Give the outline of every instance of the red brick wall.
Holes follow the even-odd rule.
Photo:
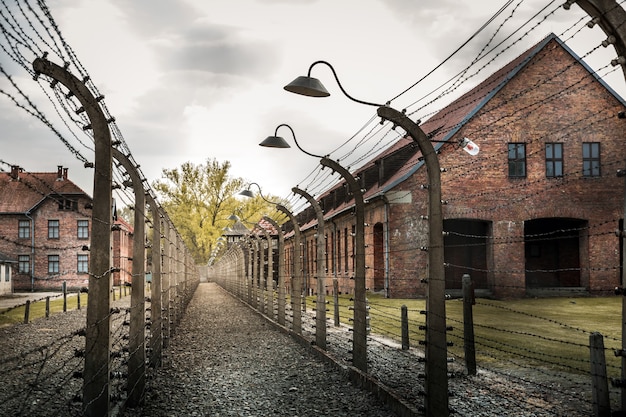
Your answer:
[[[618,120],[616,114],[625,107],[554,41],[550,42],[540,53],[496,94],[442,148],[439,157],[441,167],[447,170],[441,174],[444,219],[481,220],[489,225],[490,233],[486,250],[487,282],[494,295],[501,298],[525,296],[526,292],[524,226],[529,220],[557,218],[574,219],[585,226],[580,232],[579,249],[580,285],[595,294],[609,293],[619,282],[619,242],[613,233],[623,215],[624,180],[615,178],[615,170],[624,168],[626,121]],[[426,287],[421,280],[428,278],[427,253],[419,248],[428,246],[428,221],[420,217],[427,215],[428,192],[420,186],[429,183],[423,166],[412,176],[396,186],[387,194],[402,198],[388,198],[388,222],[385,227],[389,254],[389,296],[396,298],[425,296]],[[601,142],[602,176],[595,178],[582,178],[582,142]],[[564,153],[564,176],[560,178],[545,178],[545,142],[562,142]],[[372,226],[378,222],[385,224],[385,206],[377,200],[366,205],[366,263],[373,265]],[[526,143],[526,178],[508,178],[508,144],[512,142]],[[454,144],[463,137],[469,137],[481,147],[479,155],[471,157]],[[327,227],[350,231],[354,220],[350,212],[333,218],[334,226],[327,221]],[[352,282],[339,273],[341,291],[352,291]],[[372,288],[373,271],[367,270],[367,287]],[[313,230],[305,231],[303,241],[312,239]]]
[[[34,223],[34,238],[35,242],[34,257],[31,248],[31,238],[23,239],[18,239],[18,220],[29,220],[23,215],[0,216],[0,235],[6,237],[0,241],[1,250],[17,259],[18,255],[31,255],[31,267],[34,259],[33,280],[30,274],[18,274],[16,265],[13,277],[15,291],[46,290],[60,290],[63,282],[67,282],[67,287],[72,290],[88,286],[88,274],[77,273],[77,254],[89,254],[88,250],[83,252],[82,247],[89,244],[89,239],[79,239],[77,235],[78,230],[77,225],[77,220],[88,220],[91,228],[90,212],[84,208],[89,199],[81,198],[78,202],[78,211],[66,210],[59,210],[57,201],[49,199],[43,202],[39,208],[32,216]],[[48,255],[58,255],[60,260],[59,273],[51,276],[48,272]],[[59,220],[59,239],[48,239],[48,220]]]

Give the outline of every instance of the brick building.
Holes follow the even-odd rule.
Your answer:
[[[8,294],[12,293],[13,282],[12,281],[12,268],[16,261],[10,257],[4,254],[0,253],[0,295],[4,294]]]
[[[616,170],[624,168],[626,121],[618,120],[617,114],[625,108],[625,102],[599,78],[556,35],[550,35],[425,121],[420,127],[433,141],[443,171],[441,175],[445,239],[446,286],[449,291],[459,290],[463,273],[471,274],[476,288],[498,297],[516,297],[535,294],[583,293],[604,294],[619,284],[621,244],[615,233],[622,225],[624,194],[623,179],[616,177]],[[355,172],[365,192],[367,287],[391,297],[415,297],[424,295],[426,289],[420,280],[427,277],[427,252],[420,249],[428,245],[428,177],[417,145],[409,138],[403,138]],[[353,201],[342,182],[319,198],[325,214],[327,277],[337,277],[341,292],[352,292],[354,264],[353,234],[354,230]],[[298,215],[303,235],[302,255],[306,278],[312,280],[315,272],[315,216],[311,207]],[[460,149],[459,143],[466,136],[481,146],[478,156],[469,156]],[[286,254],[288,272],[292,274],[293,244],[287,241]]]
[[[91,228],[91,197],[68,178],[68,169],[61,166],[54,172],[32,173],[26,172],[17,166],[13,166],[10,172],[0,172],[0,252],[15,261],[12,278],[14,291],[60,290],[63,282],[67,282],[67,288],[74,290],[88,286],[89,252]],[[131,258],[128,247],[124,245],[117,247],[113,238],[113,253],[118,260]],[[130,226],[121,222],[119,234],[129,231]],[[123,279],[128,279],[124,274]]]
[[[113,275],[113,285],[117,286],[122,285],[129,285],[132,281],[132,271],[133,231],[133,227],[121,217],[116,216],[112,228],[112,259],[114,270]]]

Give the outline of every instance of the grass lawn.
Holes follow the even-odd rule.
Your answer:
[[[0,327],[16,324],[24,322],[25,310],[25,306],[23,305],[14,308],[4,309],[0,310]],[[30,303],[29,314],[29,321],[45,317],[46,307],[46,302],[45,299]],[[57,314],[63,312],[63,297],[50,298],[50,315]],[[68,294],[67,299],[67,311],[74,310],[77,308],[77,298],[76,294]],[[81,293],[80,297],[81,307],[86,309],[88,297],[87,293]]]
[[[590,373],[589,338],[593,331],[603,334],[606,352],[607,370],[610,377],[618,377],[620,372],[620,359],[613,354],[613,350],[621,347],[621,311],[622,297],[610,297],[556,298],[533,298],[505,301],[478,299],[473,309],[475,340],[478,366],[509,367],[513,366],[538,367],[552,371],[585,374]],[[409,318],[409,338],[412,346],[418,346],[418,341],[425,339],[424,331],[418,327],[425,324],[425,315],[419,313],[425,309],[425,299],[387,299],[378,295],[368,294],[371,333],[380,334],[401,341],[401,307],[406,304]],[[453,327],[446,338],[455,345],[449,348],[449,356],[455,356],[458,362],[463,363],[464,358],[463,321],[463,300],[447,300],[446,305],[447,325]],[[341,322],[351,327],[350,319],[354,312],[348,309],[352,304],[349,295],[341,295],[339,301]],[[333,297],[329,296],[328,316],[332,323],[334,307]],[[315,297],[308,297],[307,304],[312,307]]]

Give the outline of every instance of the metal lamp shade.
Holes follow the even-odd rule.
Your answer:
[[[284,87],[285,90],[291,92],[302,95],[313,97],[328,97],[330,94],[319,80],[315,78],[306,76],[299,76],[293,81]]]
[[[239,194],[240,196],[249,197],[247,198],[252,198],[254,197],[254,193],[248,189],[244,190],[242,190]]]
[[[285,139],[279,136],[269,136],[258,145],[265,147],[278,148],[290,148],[290,146],[286,141]]]

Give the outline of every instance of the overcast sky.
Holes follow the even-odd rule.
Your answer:
[[[375,108],[355,103],[342,95],[328,67],[316,66],[312,75],[322,80],[332,97],[312,99],[283,91],[283,86],[299,75],[305,75],[311,63],[319,59],[331,62],[348,94],[362,100],[381,103],[393,98],[439,64],[506,3],[502,0],[115,0],[47,0],[48,5],[65,38],[106,99],[106,105],[114,117],[143,173],[150,182],[161,177],[162,168],[175,168],[188,161],[198,164],[209,158],[232,162],[231,174],[261,184],[264,193],[285,197],[293,186],[306,185],[306,175],[319,165],[317,160],[295,149],[281,150],[260,148],[257,144],[284,122],[292,126],[302,147],[315,154],[327,154],[354,135],[375,113]],[[57,165],[70,166],[70,178],[91,194],[91,175],[42,123],[17,108],[4,97],[0,97],[0,159],[34,171],[55,171]],[[468,65],[519,1],[514,2],[500,18],[432,76],[391,104],[400,110]],[[586,15],[577,5],[568,11],[560,9],[507,51],[507,61],[554,31],[557,35]],[[504,38],[550,2],[543,0],[524,0],[497,39]],[[599,28],[584,28],[568,44],[578,55],[584,55],[606,37]],[[605,66],[616,54],[610,47],[590,57],[593,68]],[[618,71],[606,80],[623,96],[624,76]],[[485,69],[483,78],[507,62]],[[291,133],[284,128],[278,133],[291,142]],[[517,39],[533,25],[524,28],[512,39]],[[557,1],[547,11],[564,2]]]

